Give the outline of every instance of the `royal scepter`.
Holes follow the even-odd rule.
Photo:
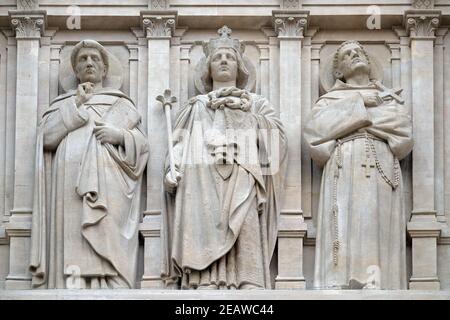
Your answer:
[[[170,170],[173,181],[176,181],[175,169],[175,165],[173,153],[172,127],[171,118],[171,113],[172,103],[177,103],[177,98],[171,95],[171,90],[166,88],[163,95],[158,95],[156,98],[162,105],[164,109],[166,118],[167,129],[168,135],[168,148],[169,154]]]

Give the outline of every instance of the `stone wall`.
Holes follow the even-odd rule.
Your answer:
[[[197,93],[194,86],[195,67],[202,54],[201,42],[216,36],[216,30],[225,24],[233,29],[233,36],[246,44],[246,55],[256,67],[256,92],[268,98],[274,105],[288,131],[290,157],[280,231],[280,240],[292,236],[300,246],[300,271],[294,275],[300,279],[304,276],[307,290],[312,286],[316,221],[321,171],[312,161],[301,134],[312,106],[322,92],[320,72],[341,41],[356,39],[378,60],[386,87],[403,88],[402,95],[413,116],[415,146],[413,153],[402,161],[408,224],[408,277],[412,276],[410,288],[450,290],[450,115],[450,43],[450,1],[346,0],[246,0],[219,1],[199,0],[39,0],[29,1],[3,0],[0,4],[0,270],[0,289],[30,289],[28,266],[33,199],[36,130],[38,122],[51,100],[63,92],[59,81],[60,67],[67,59],[74,44],[84,39],[96,39],[118,57],[124,71],[123,91],[131,97],[143,117],[143,124],[148,133],[151,152],[143,188],[143,214],[139,282],[142,287],[157,287],[162,178],[167,139],[164,114],[156,104],[155,97],[170,87],[179,102],[172,111],[174,116],[180,106]],[[154,23],[164,23],[173,18],[175,22],[166,33],[159,34],[151,28]],[[293,217],[301,224],[292,231],[282,222]],[[290,273],[280,265],[279,272]]]

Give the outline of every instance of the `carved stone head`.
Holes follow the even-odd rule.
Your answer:
[[[213,79],[215,81],[226,82],[232,80],[236,80],[236,86],[243,89],[246,87],[250,74],[246,66],[242,57],[245,46],[236,39],[231,39],[230,35],[232,30],[225,26],[218,30],[220,37],[215,39],[211,39],[209,43],[205,44],[203,48],[206,58],[206,66],[201,77],[204,87],[208,92],[212,90]]]
[[[333,67],[333,74],[335,79],[339,79],[345,81],[356,73],[366,73],[368,76],[370,73],[370,60],[368,54],[360,43],[356,41],[346,41],[338,48],[334,56]]]
[[[97,42],[93,40],[83,40],[76,45],[73,50],[71,56],[71,61],[72,67],[80,83],[88,82],[99,83],[105,78],[108,71],[109,60],[108,59],[108,54],[105,48]]]

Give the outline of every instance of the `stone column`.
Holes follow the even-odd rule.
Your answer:
[[[160,275],[161,271],[160,235],[161,227],[161,219],[164,164],[167,147],[167,133],[165,117],[162,107],[156,100],[156,96],[163,94],[164,90],[170,87],[170,41],[176,25],[177,11],[146,11],[141,13],[142,23],[148,42],[148,79],[147,83],[148,95],[147,129],[150,148],[150,157],[147,166],[147,204],[140,230],[144,238],[144,273],[141,283],[141,288],[162,288],[162,283]]]
[[[305,288],[305,281],[303,275],[303,238],[306,233],[306,225],[303,220],[301,190],[301,133],[301,88],[301,55],[303,34],[307,26],[309,12],[301,10],[273,10],[273,20],[279,43],[279,48],[280,117],[285,127],[289,143],[288,152],[288,173],[285,184],[285,190],[284,207],[281,213],[279,225],[278,254],[278,275],[276,279],[276,289]]]
[[[31,278],[28,268],[31,230],[31,219],[33,203],[33,193],[36,135],[38,111],[38,85],[39,63],[39,52],[41,35],[44,31],[46,11],[21,11],[15,10],[9,12],[12,26],[16,33],[17,47],[16,109],[15,144],[14,171],[14,189],[13,206],[9,222],[6,226],[6,230],[10,238],[10,270],[4,286],[8,289],[21,289],[30,288]]]
[[[192,44],[182,44],[180,48],[180,98],[179,96],[180,106],[181,106],[188,102],[189,95],[189,78],[190,56],[190,51],[192,47]]]
[[[262,45],[258,45],[258,46],[260,53],[260,58],[259,56],[260,64],[260,94],[264,97],[268,99],[270,99],[270,72],[269,49],[269,45],[264,44]]]
[[[440,12],[433,10],[412,10],[405,13],[405,25],[410,34],[411,42],[412,105],[413,131],[415,145],[412,153],[413,163],[412,180],[413,194],[413,209],[411,219],[407,227],[409,233],[412,239],[412,276],[409,283],[410,289],[439,289],[440,285],[437,274],[437,240],[440,234],[440,227],[436,220],[435,199],[435,174],[434,167],[435,152],[434,143],[435,139],[434,130],[434,51],[435,29],[439,26]]]
[[[129,59],[130,77],[129,81],[130,93],[130,97],[137,106],[138,102],[138,79],[139,57],[139,51],[138,53],[139,48],[138,45],[134,45],[129,44],[131,45],[127,45],[127,47],[129,51]]]
[[[49,96],[50,100],[51,101],[58,96],[59,76],[60,54],[62,47],[62,45],[52,45],[50,49],[50,81],[49,85],[50,87],[49,91],[50,97]]]
[[[314,240],[316,236],[316,232],[313,221],[316,218],[316,214],[318,210],[317,204],[319,203],[320,189],[322,173],[322,169],[312,160],[311,197],[311,219],[307,219],[308,231],[308,238]],[[312,43],[311,50],[311,106],[309,106],[308,111],[309,113],[311,111],[312,107],[318,99],[320,95],[320,53],[324,43]],[[308,239],[305,240],[306,244],[308,244]],[[313,242],[309,244],[313,244]]]
[[[445,50],[444,39],[448,31],[448,28],[440,28],[435,31],[436,35],[434,55],[434,105],[435,147],[435,174],[436,178],[435,185],[435,200],[437,215],[437,219],[441,224],[442,230],[443,232],[445,227],[448,234],[448,228],[445,216],[445,160],[445,139],[444,94],[445,90],[449,90],[445,87],[444,78],[444,55],[446,54]]]

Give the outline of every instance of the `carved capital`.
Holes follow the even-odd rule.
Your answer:
[[[40,38],[44,34],[45,30],[46,19],[46,15],[45,11],[10,11],[10,21],[12,28],[16,34],[16,38],[20,39],[29,38]]]
[[[440,23],[440,18],[441,14],[440,11],[432,10],[413,10],[405,12],[405,27],[411,38],[434,38],[435,34],[435,31],[438,27]]]
[[[299,10],[273,10],[273,22],[275,31],[278,35],[279,38],[303,38],[306,31],[308,25],[308,21],[309,11]]]
[[[142,23],[143,28],[147,38],[171,38],[174,33],[176,27],[177,19],[177,11],[147,11],[141,13]]]

